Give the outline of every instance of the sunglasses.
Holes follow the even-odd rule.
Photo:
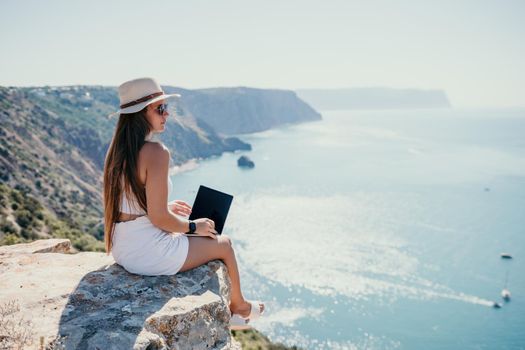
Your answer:
[[[166,103],[162,104],[161,104],[156,107],[156,112],[157,110],[158,114],[162,116],[166,111],[167,113],[168,108],[168,104]]]

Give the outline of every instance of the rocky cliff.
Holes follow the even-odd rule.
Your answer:
[[[0,247],[0,348],[58,349],[237,349],[241,346],[232,338],[228,327],[229,317],[230,283],[225,265],[217,260],[189,271],[172,276],[141,276],[128,273],[104,253],[78,252],[72,248],[68,239],[37,240],[31,243]]]
[[[218,132],[225,135],[259,132],[286,124],[298,123],[318,120],[322,119],[321,115],[297,96],[295,92],[289,90],[269,89],[260,89],[244,87],[226,87],[191,90],[169,87],[164,90],[171,92],[179,93],[183,96],[182,101],[185,110],[197,119],[204,122]]]

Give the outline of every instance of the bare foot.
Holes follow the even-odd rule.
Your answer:
[[[232,314],[236,313],[243,317],[248,317],[250,313],[251,309],[251,305],[249,302],[245,301],[240,304],[236,305],[232,304],[230,304],[230,309]],[[259,304],[260,309],[260,313],[264,312],[265,307],[263,303]]]

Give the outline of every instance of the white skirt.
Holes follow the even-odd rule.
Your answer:
[[[189,245],[188,237],[182,233],[171,233],[163,230],[152,224],[147,216],[142,216],[133,220],[124,222],[116,223],[113,235],[112,246],[112,254],[115,261],[130,273],[153,276],[160,275],[174,275],[181,269],[187,257]]]

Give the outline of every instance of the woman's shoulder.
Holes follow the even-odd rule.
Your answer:
[[[169,163],[170,153],[168,149],[162,143],[158,142],[153,142],[149,141],[144,144],[139,153],[139,162],[143,164],[147,167],[165,166],[165,163]]]
[[[161,142],[151,141],[147,141],[143,146],[139,152],[145,154],[143,155],[152,156],[158,156],[166,154],[169,155],[169,151],[167,147],[163,144]]]

